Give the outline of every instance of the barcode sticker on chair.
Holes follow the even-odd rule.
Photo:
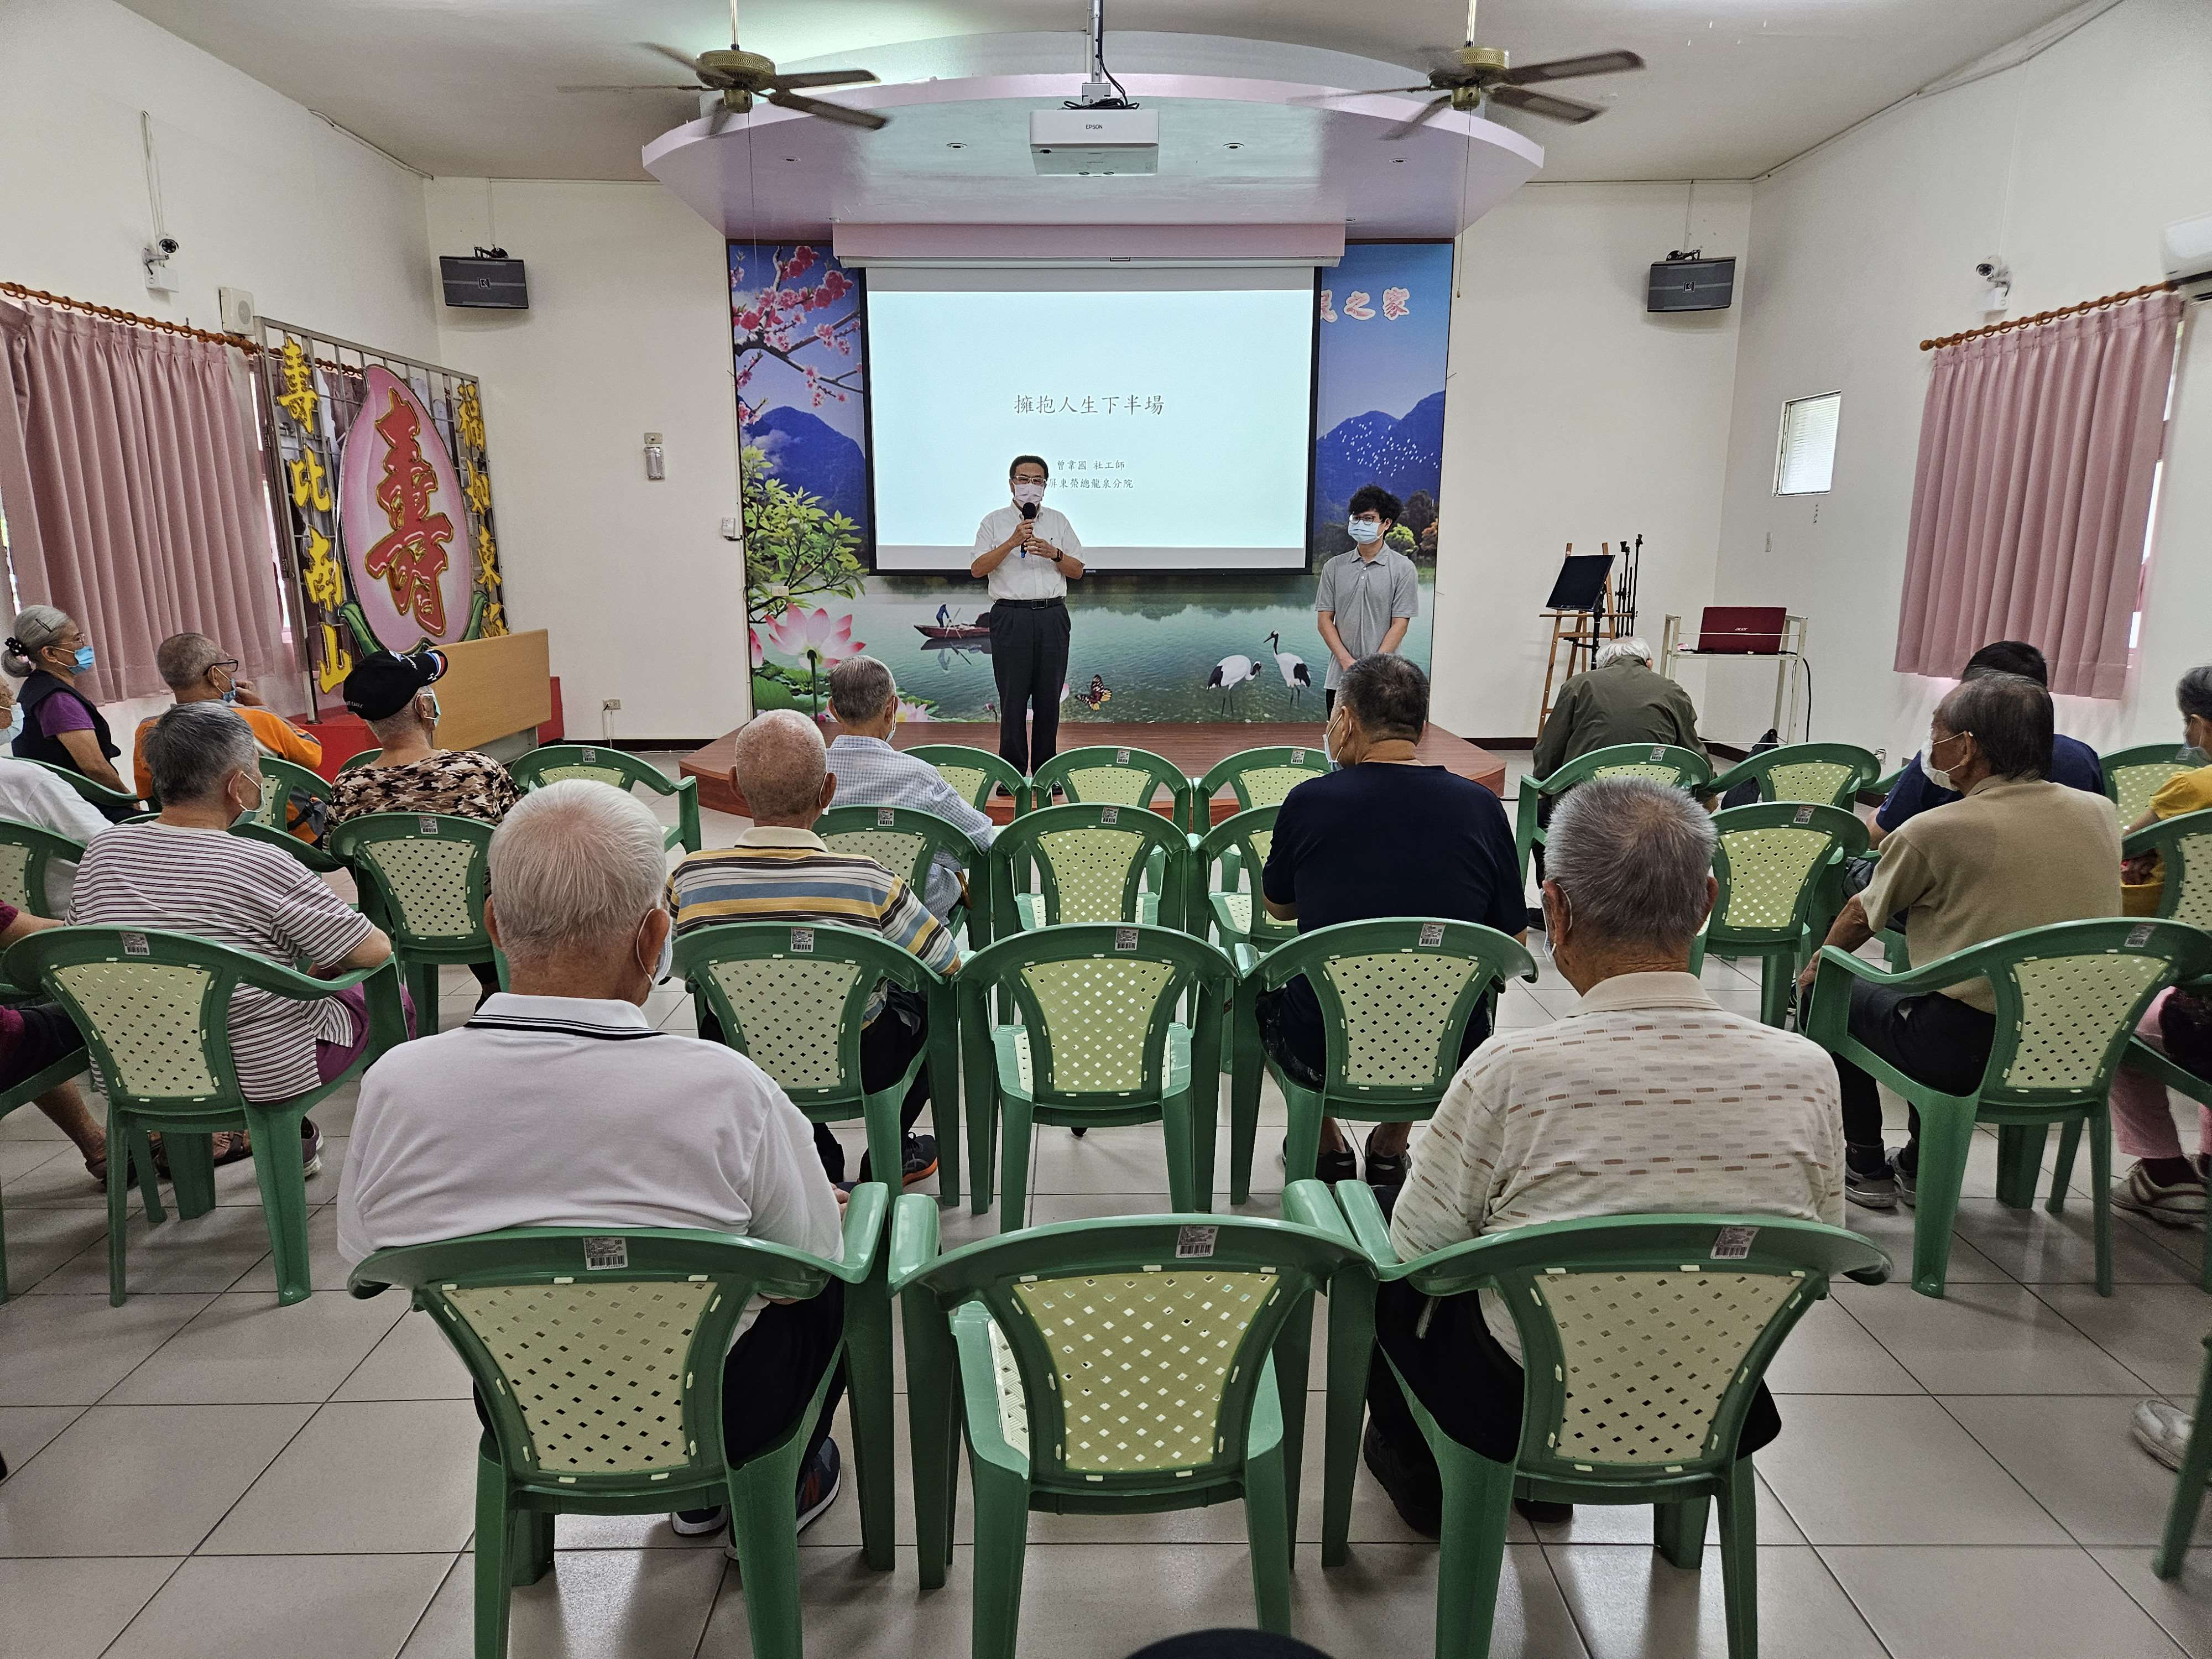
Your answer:
[[[123,951],[128,956],[143,957],[150,955],[149,943],[145,934],[135,932],[125,932],[120,936]]]
[[[586,762],[592,762],[596,760],[596,749],[587,747],[581,750],[581,758]]]
[[[896,810],[891,808],[882,808],[878,811],[877,822],[878,827],[890,828],[895,824],[896,817]]]
[[[589,1271],[626,1270],[629,1265],[626,1238],[619,1236],[587,1236],[582,1239],[586,1269]]]
[[[1754,1227],[1730,1226],[1718,1229],[1708,1259],[1738,1261],[1747,1259],[1759,1229]]]
[[[1291,751],[1290,757],[1291,763],[1294,765],[1302,765],[1304,762],[1306,750],[1303,749],[1295,749]]]
[[[1139,947],[1139,930],[1134,927],[1121,927],[1115,930],[1114,948],[1118,952],[1134,952]]]
[[[1219,1228],[1213,1225],[1187,1225],[1179,1228],[1176,1255],[1178,1259],[1199,1259],[1210,1258],[1214,1255]]]
[[[1116,751],[1115,761],[1116,764],[1127,764],[1130,761],[1132,751],[1127,749],[1121,749]]]
[[[435,836],[437,832],[437,821],[434,816],[422,815],[418,817],[419,833],[424,836]]]
[[[2143,924],[2132,928],[2125,939],[2126,948],[2132,950],[2140,949],[2148,943],[2152,936],[2154,930],[2150,925]]]
[[[1665,745],[1654,745],[1651,750],[1650,760],[1655,763],[1662,762],[1664,758],[1665,753]]]
[[[1444,927],[1441,922],[1428,922],[1421,926],[1419,936],[1419,944],[1423,948],[1437,948],[1443,943]]]
[[[1100,821],[1103,825],[1113,825],[1118,823],[1119,807],[1115,806],[1105,806],[1101,809],[1101,817]]]
[[[1794,823],[1802,826],[1810,823],[1814,808],[1808,804],[1799,807],[1794,816]]]
[[[790,937],[790,949],[793,954],[811,954],[815,948],[815,931],[811,928],[792,928]]]

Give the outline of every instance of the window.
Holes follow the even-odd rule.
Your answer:
[[[1783,411],[1778,441],[1774,493],[1779,496],[1824,493],[1830,490],[1840,407],[1839,392],[1786,401]]]

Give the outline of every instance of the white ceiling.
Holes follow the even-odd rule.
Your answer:
[[[696,112],[684,94],[561,94],[559,84],[681,79],[637,41],[658,40],[692,52],[728,44],[726,0],[124,0],[134,10],[429,173],[516,178],[642,179],[641,147]],[[1935,79],[2067,12],[2078,0],[1486,0],[1479,34],[1522,62],[1613,46],[1636,50],[1650,65],[1644,73],[1560,86],[1560,92],[1607,105],[1605,118],[1573,130],[1508,112],[1503,118],[1545,145],[1548,179],[1741,178],[1762,172]],[[1116,69],[1171,72],[1178,64],[1116,56],[1121,31],[1163,31],[1279,41],[1407,64],[1424,48],[1457,46],[1465,27],[1461,0],[1108,0],[1108,61]],[[872,48],[946,37],[1084,28],[1084,0],[747,0],[744,44],[784,64],[869,64]],[[1083,47],[1072,34],[1064,51],[1073,92]]]

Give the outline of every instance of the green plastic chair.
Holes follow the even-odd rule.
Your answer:
[[[1170,822],[1186,831],[1194,826],[1194,784],[1173,763],[1151,751],[1127,747],[1094,746],[1061,752],[1038,767],[1030,780],[1032,805],[1040,808],[1048,805],[1052,787],[1061,787],[1070,804],[1109,805],[1149,809],[1158,793],[1164,789],[1170,796]]]
[[[64,910],[54,902],[52,890],[53,866],[58,863],[73,866],[82,859],[85,846],[67,836],[40,826],[0,817],[0,901],[33,915],[58,917]]]
[[[893,1406],[890,1314],[880,1240],[889,1189],[873,1182],[854,1188],[845,1209],[843,1255],[834,1262],[763,1240],[690,1230],[517,1229],[376,1252],[353,1271],[349,1289],[362,1299],[395,1285],[408,1290],[465,1364],[492,1426],[479,1443],[475,1510],[475,1659],[506,1659],[512,1587],[538,1583],[553,1570],[556,1516],[653,1513],[728,1505],[754,1653],[799,1659],[803,1650],[793,1496],[811,1428],[837,1361],[805,1409],[772,1448],[733,1468],[724,1461],[724,1362],[739,1319],[756,1294],[799,1301],[819,1294],[835,1279],[847,1285],[842,1358],[848,1368],[865,1562],[878,1571],[893,1567]]]
[[[2164,819],[2124,836],[2124,856],[2130,858],[2154,853],[2160,860],[2162,887],[2156,915],[2160,918],[2185,922],[2201,928],[2212,929],[2212,808]]]
[[[1310,747],[1276,746],[1255,748],[1228,756],[1195,781],[1189,830],[1199,836],[1213,827],[1211,817],[1212,800],[1224,787],[1231,791],[1239,813],[1259,807],[1279,805],[1294,787],[1310,777],[1327,775],[1332,765],[1322,746]]]
[[[41,767],[61,779],[84,800],[110,815],[136,812],[142,804],[138,797],[128,790],[112,790],[81,773],[52,763],[33,760],[29,763]]]
[[[939,1256],[936,1210],[910,1195],[896,1207],[890,1283],[902,1301],[921,1587],[941,1587],[951,1560],[960,1431],[964,1419],[975,1491],[973,1659],[1014,1659],[1030,1513],[1135,1515],[1244,1500],[1259,1626],[1287,1636],[1312,1293],[1358,1260],[1344,1228],[1201,1214],[1077,1221],[998,1236]]]
[[[2212,1335],[2203,1339],[2208,1353],[2201,1375],[2191,1427],[2160,1544],[2153,1557],[2153,1571],[2158,1578],[2170,1580],[2180,1576],[2191,1547],[2209,1479],[2212,1479]]]
[[[988,750],[959,744],[921,744],[905,749],[902,751],[930,764],[953,790],[979,811],[988,811],[997,790],[1003,787],[1009,794],[1017,817],[1030,809],[1029,781],[1000,756]]]
[[[1190,931],[1203,939],[1210,927],[1226,951],[1247,945],[1261,955],[1297,935],[1296,923],[1278,921],[1267,915],[1261,895],[1261,873],[1269,852],[1279,805],[1268,805],[1242,811],[1192,839]],[[1212,871],[1219,870],[1219,887],[1212,886]],[[1241,885],[1245,872],[1250,872],[1249,886]]]
[[[971,947],[978,948],[990,939],[988,854],[966,832],[939,816],[917,809],[865,805],[833,806],[815,821],[813,830],[833,852],[866,857],[902,878],[918,896],[925,893],[937,853],[948,852],[969,872],[969,903],[964,908],[957,904],[945,926],[957,933],[964,923]]]
[[[1285,1167],[1295,1175],[1314,1169],[1323,1117],[1376,1123],[1425,1121],[1431,1115],[1459,1068],[1466,1026],[1479,1009],[1492,1009],[1507,979],[1534,980],[1538,969],[1528,951],[1511,937],[1477,924],[1435,919],[1394,918],[1342,923],[1300,934],[1263,957],[1249,946],[1238,950],[1231,1093],[1231,1202],[1249,1201],[1263,1067],[1277,1079],[1289,1109]],[[1312,1091],[1291,1079],[1263,1049],[1256,1011],[1257,996],[1303,975],[1319,1002],[1325,1036],[1324,1086]]]
[[[184,933],[102,926],[46,929],[17,942],[6,954],[5,972],[19,983],[37,982],[70,1014],[106,1085],[109,1146],[141,1149],[146,1131],[162,1133],[179,1212],[187,1218],[205,1212],[215,1202],[210,1137],[216,1131],[247,1130],[272,1246],[280,1304],[297,1303],[310,1294],[305,1183],[300,1152],[300,1121],[313,1107],[407,1036],[395,963],[324,980]],[[337,1078],[283,1100],[250,1101],[240,1092],[231,1052],[228,1018],[234,990],[248,986],[293,1000],[319,1000],[357,986],[366,988],[370,1033],[362,1054]],[[126,1298],[125,1215],[130,1159],[110,1156],[107,1188],[110,1301],[119,1307]],[[149,1222],[161,1219],[149,1183],[141,1175]],[[151,1171],[150,1150],[141,1170]]]
[[[664,830],[664,846],[695,853],[702,849],[702,837],[696,779],[686,777],[672,783],[657,768],[623,751],[603,745],[553,744],[534,749],[511,763],[507,769],[518,788],[526,793],[550,782],[577,779],[602,782],[629,793],[641,784],[655,794],[676,799],[678,823]]]
[[[87,1071],[88,1061],[82,1047],[0,1094],[0,1119],[4,1119],[9,1113]],[[130,1131],[130,1148],[149,1224],[159,1224],[167,1216],[161,1200],[149,1141],[143,1130]],[[0,1213],[0,1304],[5,1304],[9,1295],[5,1249],[4,1213]]]
[[[264,753],[258,757],[264,786],[260,807],[231,826],[232,834],[283,850],[319,875],[343,868],[343,861],[328,852],[328,823],[332,785],[312,770]],[[291,833],[290,807],[296,798],[306,802],[304,823],[318,831],[312,841]]]
[[[989,851],[990,910],[995,938],[1048,926],[1117,921],[1182,926],[1188,919],[1189,838],[1171,819],[1133,805],[1082,804],[1033,809],[999,831]],[[1040,891],[1028,891],[1027,874],[1034,865]]]
[[[1728,1648],[1732,1659],[1755,1659],[1757,1650],[1755,1477],[1751,1460],[1735,1453],[1743,1423],[1765,1371],[1784,1338],[1838,1273],[1869,1285],[1887,1279],[1890,1259],[1877,1245],[1843,1229],[1769,1215],[1651,1215],[1604,1217],[1515,1228],[1402,1262],[1395,1254],[1371,1188],[1342,1182],[1335,1191],[1379,1280],[1403,1280],[1430,1297],[1495,1291],[1511,1316],[1522,1344],[1525,1384],[1520,1445],[1512,1464],[1494,1463],[1447,1436],[1390,1367],[1441,1472],[1443,1514],[1434,1644],[1437,1659],[1475,1659],[1488,1651],[1513,1496],[1579,1504],[1655,1505],[1655,1543],[1669,1564],[1692,1571],[1700,1566],[1710,1508],[1717,1500]],[[1363,1398],[1372,1348],[1371,1298],[1365,1308],[1365,1342],[1349,1338],[1343,1367],[1333,1330],[1322,1533],[1323,1565],[1344,1562]],[[1344,1275],[1337,1285],[1358,1295],[1357,1277]]]
[[[1952,1233],[1968,1152],[1977,1122],[2000,1125],[1998,1198],[2013,1208],[2027,1208],[2033,1201],[2048,1128],[2087,1124],[2091,1135],[2097,1287],[2100,1295],[2112,1294],[2111,1144],[2107,1089],[2144,1007],[2168,983],[2212,971],[2212,936],[2179,922],[2118,919],[2072,922],[2018,932],[1896,975],[1832,946],[1822,949],[1806,1035],[1833,1054],[1849,1059],[1919,1109],[1922,1118],[1913,1268],[1914,1289],[1932,1297],[1943,1296]],[[1995,1041],[1978,1091],[1954,1097],[1905,1075],[1848,1035],[1849,983],[1856,979],[1910,992],[1932,992],[1979,977],[1991,983],[1996,1005]],[[2061,1212],[2069,1171],[2063,1168],[2054,1180],[2048,1210]]]
[[[339,764],[337,769],[339,774],[348,772],[374,762],[380,757],[382,748],[379,746],[360,750],[348,757]]]
[[[1717,837],[1712,869],[1720,886],[1714,908],[1693,949],[1691,972],[1700,973],[1706,955],[1733,961],[1755,957],[1761,965],[1761,1021],[1784,1027],[1795,996],[1796,977],[1839,908],[1830,881],[1842,858],[1863,854],[1869,843],[1866,824],[1854,812],[1839,807],[1784,800],[1720,811],[1713,817]]]
[[[1870,751],[1852,744],[1803,743],[1780,746],[1750,757],[1711,780],[1710,793],[1723,797],[1747,781],[1757,783],[1760,802],[1807,802],[1846,809],[1872,784],[1881,769],[1881,760]]]
[[[1596,778],[1624,776],[1644,778],[1697,794],[1708,792],[1712,777],[1710,763],[1693,750],[1669,744],[1638,744],[1611,745],[1567,762],[1546,779],[1523,778],[1517,795],[1516,837],[1516,870],[1527,876],[1532,850],[1547,843],[1547,831],[1538,821],[1540,798],[1560,796],[1577,784]]]
[[[348,819],[331,831],[331,852],[356,877],[368,913],[386,931],[415,1005],[418,1032],[425,1036],[440,1031],[440,969],[442,965],[499,961],[504,985],[504,964],[484,924],[484,906],[489,890],[488,853],[495,826],[472,817],[414,813],[374,813]]]
[[[726,1044],[747,1055],[770,1076],[812,1122],[830,1123],[860,1119],[865,1122],[872,1174],[902,1168],[900,1109],[915,1073],[927,1066],[939,1152],[939,1203],[957,1204],[962,1175],[957,1006],[951,983],[912,954],[872,933],[832,924],[720,923],[680,935],[674,948],[675,971],[687,981],[695,1000],[719,1022]],[[866,1010],[877,985],[887,981],[925,996],[928,1004],[929,1037],[923,1051],[896,1083],[871,1095],[861,1088],[860,1045]]]
[[[1067,924],[1004,938],[964,962],[957,981],[961,1036],[975,1169],[973,1211],[981,1215],[991,1202],[990,1150],[1002,1133],[999,1180],[1002,1231],[1024,1224],[1032,1126],[1038,1121],[1079,1128],[1164,1123],[1171,1201],[1179,1212],[1210,1209],[1220,1071],[1215,1062],[1193,1066],[1193,1054],[1218,1056],[1235,969],[1220,950],[1178,929],[1134,925]],[[993,1022],[989,1012],[993,994],[1018,1014],[1018,1023]],[[1176,1017],[1188,1005],[1188,1024]]]
[[[2101,757],[2105,793],[2113,801],[2123,828],[2133,823],[2149,810],[2152,797],[2173,776],[2207,763],[2197,750],[2169,744],[2155,744],[2134,747]]]

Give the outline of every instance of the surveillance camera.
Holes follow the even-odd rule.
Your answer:
[[[158,239],[156,245],[164,256],[173,255],[179,250],[180,245],[177,239],[165,235]]]
[[[1974,268],[1977,275],[1987,283],[2002,283],[2008,280],[2008,270],[2002,256],[1989,256],[1977,263]]]

